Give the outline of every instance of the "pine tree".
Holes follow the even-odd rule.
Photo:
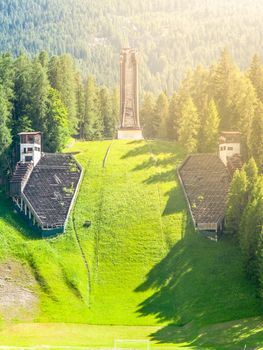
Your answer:
[[[99,98],[98,103],[99,115],[103,125],[103,133],[106,138],[111,138],[114,136],[116,127],[115,121],[112,112],[112,107],[111,102],[112,104],[111,96],[108,89],[106,87],[102,87],[99,91]]]
[[[31,78],[32,68],[30,60],[25,55],[21,55],[16,59],[15,64],[14,92],[13,113],[13,124],[12,133],[15,140],[17,141],[17,137],[18,129],[21,129],[22,120],[26,115],[30,120],[31,92]]]
[[[243,170],[237,170],[234,175],[231,183],[230,190],[228,196],[227,202],[226,217],[226,227],[229,232],[236,236],[238,232],[242,216],[244,211],[247,204],[248,181],[246,172],[242,169]]]
[[[181,115],[179,123],[178,136],[179,141],[186,149],[189,153],[197,151],[199,128],[200,130],[200,122],[197,110],[191,98],[188,98],[184,104],[183,103]]]
[[[144,98],[143,103],[140,112],[140,118],[143,129],[144,136],[147,138],[150,138],[154,136],[155,131],[153,127],[153,123],[155,107],[155,99],[153,94],[149,92],[146,92]]]
[[[5,153],[11,144],[12,140],[11,134],[10,123],[10,122],[9,102],[5,94],[4,88],[1,84],[0,87],[0,158]]]
[[[47,73],[46,69],[44,68],[38,60],[34,60],[31,65],[30,82],[30,105],[28,109],[28,113],[27,115],[30,119],[32,124],[32,128],[35,130],[43,131],[45,122],[46,108],[46,101],[48,97],[48,91],[49,85]]]
[[[54,89],[50,87],[48,92],[48,96],[46,110],[47,110],[46,117],[46,128],[44,134],[44,146],[47,151],[54,152],[61,151],[65,146],[69,136],[68,113],[66,108],[60,98],[60,94]]]
[[[176,140],[178,139],[179,114],[178,107],[178,97],[176,93],[174,93],[171,98],[169,104],[169,112],[168,121],[167,123],[168,129],[167,131],[169,139]]]
[[[248,74],[249,77],[256,91],[257,95],[261,102],[263,102],[263,67],[260,61],[260,58],[258,54],[254,55],[254,56],[249,69]]]
[[[76,92],[76,76],[77,72],[72,58],[70,55],[66,54],[58,57],[51,57],[49,64],[49,79],[51,86],[55,89],[60,92],[61,99],[68,111],[69,125],[71,134],[75,133],[78,127],[77,113]]]
[[[83,135],[81,135],[82,130],[81,129],[83,123],[85,111],[85,96],[83,83],[81,77],[79,73],[76,76],[76,100],[77,110],[76,117],[78,121],[78,131],[80,135],[81,138],[83,138]]]
[[[158,96],[156,103],[154,111],[153,118],[152,129],[153,137],[163,138],[167,138],[167,127],[169,108],[169,103],[167,95],[163,92]]]
[[[260,235],[262,231],[263,223],[263,176],[259,177],[255,186],[254,196],[251,196],[251,198],[247,205],[240,222],[240,244],[243,255],[245,267],[247,272],[248,276],[256,282],[258,282],[260,277],[259,275],[260,263]]]
[[[221,117],[221,124],[220,122],[221,129],[229,130],[233,130],[232,115],[232,110],[233,106],[232,102],[233,94],[233,83],[236,79],[236,75],[239,73],[237,68],[233,63],[229,51],[225,48],[222,53],[219,61],[216,67],[211,67],[211,74],[213,82],[209,88],[214,90],[214,98],[217,104],[218,110]]]
[[[112,114],[112,117],[114,121],[115,127],[116,129],[119,125],[120,117],[120,99],[119,90],[115,88],[112,92],[111,95]]]
[[[247,147],[250,134],[251,126],[254,116],[257,103],[257,98],[253,87],[249,79],[240,74],[236,76],[236,79],[233,84],[232,111],[232,120],[231,124],[232,130],[237,130],[241,132],[244,147],[243,148],[243,153],[245,157],[247,157],[248,151]]]
[[[263,224],[261,230],[261,231],[259,235],[258,253],[258,262],[259,286],[260,296],[263,297]]]
[[[255,158],[250,158],[248,162],[245,164],[243,168],[246,173],[247,177],[248,184],[247,186],[247,190],[249,194],[252,194],[255,185],[258,179],[258,175],[259,173],[257,165],[254,159]]]
[[[40,63],[45,70],[48,71],[49,59],[49,57],[48,52],[44,51],[42,51],[38,54],[37,58]]]
[[[99,115],[98,110],[98,99],[97,88],[93,77],[89,75],[85,88],[85,107],[84,116],[81,127],[81,132],[82,138],[89,140],[95,139],[102,136],[103,131],[103,127],[100,120],[98,120]],[[97,127],[100,130],[96,130]]]
[[[250,153],[253,156],[262,172],[263,172],[263,103],[259,102],[255,112],[255,114],[252,122],[251,131],[248,144],[249,145]]]
[[[215,102],[211,100],[208,105],[208,106],[204,112],[204,123],[202,126],[202,135],[200,140],[199,138],[199,148],[201,152],[214,152],[216,151],[218,146],[219,130],[220,119]]]

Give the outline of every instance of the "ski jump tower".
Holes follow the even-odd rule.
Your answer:
[[[130,48],[122,49],[120,56],[120,122],[121,124],[118,130],[118,139],[124,139],[139,140],[143,139],[142,130],[140,126],[139,111],[139,101],[138,66],[138,54],[137,50]]]

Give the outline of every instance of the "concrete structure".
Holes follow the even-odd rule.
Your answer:
[[[17,164],[10,182],[10,194],[17,210],[27,221],[33,228],[37,228],[41,233],[43,237],[52,236],[64,232],[69,216],[72,207],[78,192],[82,175],[82,168],[71,154],[61,154],[57,153],[51,154],[41,152],[41,132],[34,132],[32,133],[20,133],[20,160]]]
[[[236,155],[241,156],[241,133],[239,132],[222,132],[219,141],[219,157],[226,167],[229,159]]]
[[[140,125],[139,112],[139,95],[138,72],[138,53],[135,49],[127,48],[122,50],[120,57],[120,122],[120,126],[118,130],[118,139],[131,139],[138,140],[143,139],[142,130]]]
[[[19,132],[20,140],[20,161],[24,163],[28,163],[32,162],[34,166],[38,163],[41,157],[42,148],[41,141],[41,132],[21,132],[20,134]]]

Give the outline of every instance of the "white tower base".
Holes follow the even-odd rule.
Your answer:
[[[144,138],[142,133],[142,129],[119,129],[118,132],[118,137],[116,137],[120,140],[143,140]]]

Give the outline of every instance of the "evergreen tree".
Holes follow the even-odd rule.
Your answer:
[[[254,56],[249,69],[248,74],[249,77],[256,91],[257,95],[261,102],[263,102],[263,67],[260,61],[260,58],[258,54],[254,55]]]
[[[115,127],[116,129],[119,125],[120,117],[120,99],[119,90],[115,88],[116,89],[113,89],[111,96],[112,113],[112,117],[114,121]]]
[[[167,122],[168,129],[167,131],[169,139],[176,140],[178,139],[179,114],[178,107],[178,98],[176,93],[174,93],[171,98],[170,100],[169,107],[169,111],[168,124]]]
[[[167,95],[163,92],[158,96],[156,103],[153,116],[153,123],[152,127],[153,137],[164,138],[168,137],[167,136],[167,127],[168,119],[169,107],[169,103]]]
[[[263,221],[263,177],[261,176],[256,183],[254,193],[247,205],[241,220],[240,223],[240,244],[243,255],[244,263],[248,276],[256,282],[258,282],[259,278],[260,260],[260,235],[262,231]]]
[[[200,122],[197,110],[191,98],[188,98],[182,107],[181,117],[179,122],[178,137],[179,141],[186,149],[190,153],[197,151],[198,137],[200,126]]]
[[[64,148],[67,142],[69,135],[68,114],[67,109],[61,100],[58,92],[54,89],[50,87],[48,91],[48,96],[46,110],[47,110],[46,115],[46,122],[44,136],[44,145],[45,149],[51,152],[55,152],[60,151]]]
[[[252,123],[250,136],[249,140],[249,144],[250,154],[253,156],[262,172],[263,172],[263,106],[262,102],[259,102],[257,107],[255,113]]]
[[[17,139],[17,134],[19,128],[21,131],[22,120],[26,115],[30,120],[31,96],[32,88],[31,79],[32,75],[31,74],[31,63],[28,57],[22,55],[17,58],[15,62],[15,68],[14,91],[13,116],[13,129],[12,131],[14,139],[18,140]]]
[[[102,87],[99,91],[99,100],[98,104],[99,110],[99,117],[101,120],[103,127],[103,133],[106,138],[111,138],[114,136],[116,127],[115,121],[112,113],[111,96],[108,89],[106,87]]]
[[[146,138],[150,138],[154,136],[155,131],[154,128],[153,123],[155,108],[155,99],[153,94],[148,92],[146,92],[144,98],[143,103],[140,112],[140,116],[141,124],[143,128],[143,133]]]
[[[85,107],[84,116],[81,127],[81,137],[84,139],[91,140],[101,136],[103,132],[103,126],[100,120],[98,120],[98,103],[97,88],[93,77],[89,76],[86,83],[85,90]],[[97,126],[99,129],[98,131],[96,130]]]
[[[245,164],[243,168],[246,173],[247,177],[248,184],[247,186],[247,190],[249,194],[252,194],[254,187],[258,179],[258,175],[259,173],[257,165],[254,159],[255,158],[250,158],[250,160]]]
[[[38,54],[37,58],[40,63],[45,70],[48,71],[49,60],[49,56],[47,52],[46,51],[42,51]]]
[[[10,123],[10,119],[9,102],[6,96],[4,91],[4,87],[0,84],[0,158],[3,156],[11,144],[12,141]]]
[[[30,105],[28,109],[28,114],[27,114],[31,121],[33,129],[42,131],[44,129],[46,110],[46,101],[48,97],[48,91],[49,85],[47,73],[46,69],[44,68],[38,60],[34,60],[32,63],[30,78],[31,87],[30,98]]]
[[[221,117],[221,121],[220,123],[221,129],[228,130],[233,130],[232,116],[232,112],[233,104],[232,106],[233,90],[233,82],[235,81],[238,71],[232,61],[230,54],[226,48],[222,53],[219,62],[216,67],[211,66],[211,74],[213,82],[210,88],[214,88],[214,97],[216,101],[219,113]]]
[[[78,130],[80,134],[81,137],[83,138],[81,134],[81,128],[83,123],[85,111],[85,96],[83,83],[81,78],[80,74],[77,74],[76,77],[76,100],[77,110],[76,117],[78,121]]]
[[[242,216],[247,203],[248,180],[246,172],[242,169],[243,170],[237,170],[234,175],[231,183],[230,190],[228,196],[227,202],[226,217],[226,224],[227,230],[233,234],[233,235],[237,235]]]
[[[76,74],[77,74],[73,60],[70,55],[66,54],[58,57],[52,57],[49,63],[49,78],[51,86],[55,89],[60,92],[61,99],[66,107],[68,112],[69,124],[71,134],[75,133],[78,127],[77,113],[76,92],[77,89],[76,84]]]
[[[208,105],[207,109],[204,112],[205,117],[204,118],[204,123],[202,126],[202,136],[200,140],[199,141],[199,149],[203,152],[214,152],[216,151],[218,147],[219,131],[219,127],[220,119],[215,102],[211,100]]]

